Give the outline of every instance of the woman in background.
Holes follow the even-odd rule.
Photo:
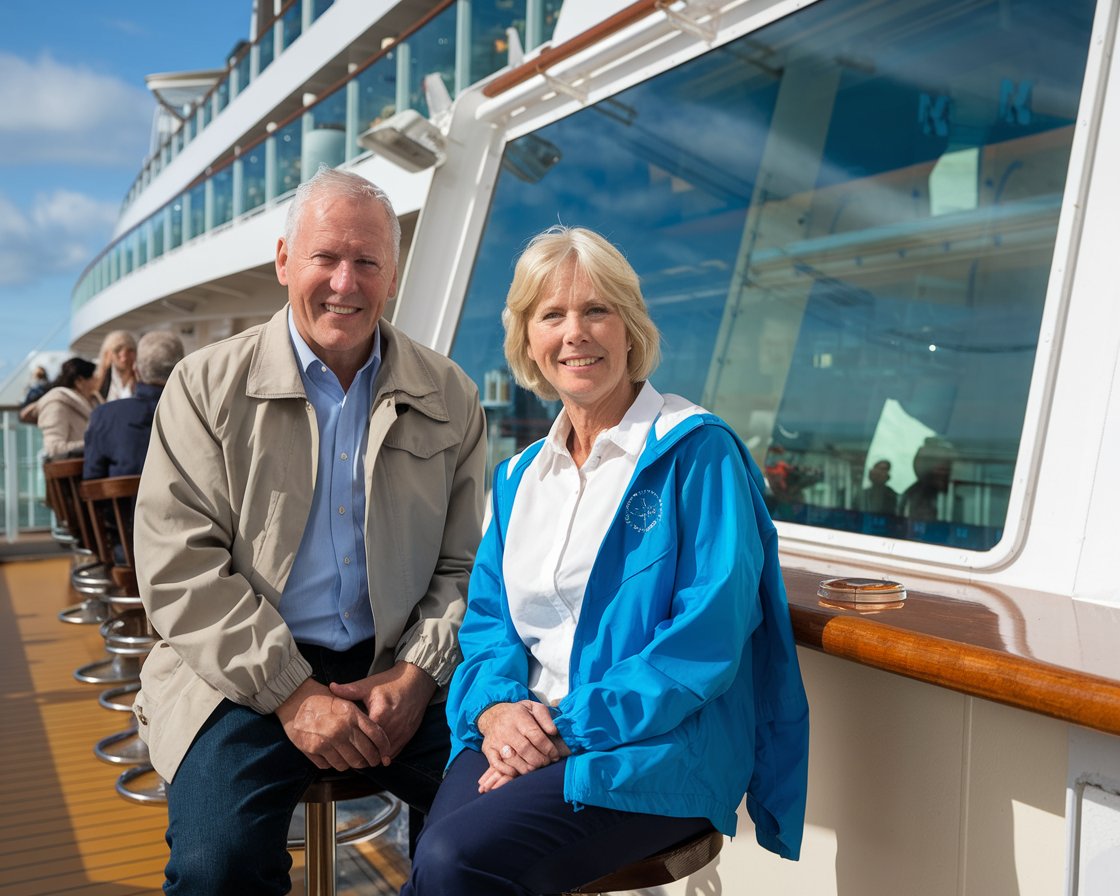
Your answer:
[[[137,380],[134,367],[137,354],[137,345],[135,337],[130,332],[123,330],[109,332],[103,340],[99,355],[99,362],[96,377],[98,393],[106,401],[133,396]]]
[[[81,456],[84,448],[84,436],[93,407],[101,404],[101,396],[97,393],[94,363],[75,356],[64,363],[58,376],[50,388],[35,404],[36,422],[42,432],[46,457],[53,459],[68,456]]]
[[[647,380],[659,361],[659,334],[647,311],[635,272],[614,246],[592,231],[556,227],[535,238],[518,261],[504,312],[506,358],[518,384],[564,406],[547,437],[499,466],[494,477],[490,523],[476,558],[460,640],[464,658],[449,687],[448,714],[452,736],[451,762],[419,841],[405,896],[508,896],[563,892],[713,827],[732,836],[744,794],[762,846],[796,860],[802,836],[807,768],[807,710],[777,556],[776,532],[763,503],[761,475],[740,440],[723,421],[679,396],[659,394]]]

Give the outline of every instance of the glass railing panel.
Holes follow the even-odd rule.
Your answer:
[[[230,96],[230,88],[228,76],[221,80],[214,95],[214,108],[213,112],[215,116],[221,112],[228,104]]]
[[[240,158],[241,172],[241,194],[240,203],[242,212],[248,212],[264,204],[266,197],[265,143],[260,143],[244,153]]]
[[[181,196],[173,200],[168,207],[168,218],[166,248],[168,250],[175,249],[182,245],[184,236],[183,227],[183,202]]]
[[[276,195],[281,196],[295,189],[301,181],[302,121],[298,118],[273,134],[276,147]]]
[[[191,240],[205,232],[205,205],[206,183],[200,183],[188,191],[189,201],[188,205],[189,217],[186,222],[186,231],[184,235],[184,242]]]
[[[237,62],[235,68],[237,76],[237,89],[239,93],[248,87],[251,81],[251,52],[247,46],[242,52],[240,57]]]
[[[474,83],[508,64],[508,43],[507,28],[516,27],[523,46],[525,42],[525,20],[526,0],[474,0],[470,6],[471,20],[469,58],[468,83]]]
[[[1036,357],[1052,348],[1040,335],[1095,9],[1092,0],[1021,0],[1010,18],[996,1],[948,6],[923,0],[832,0],[812,5],[507,144],[451,355],[482,387],[507,381],[500,316],[513,258],[529,237],[559,220],[595,228],[620,245],[638,273],[651,313],[664,335],[664,358],[651,380],[661,391],[679,393],[719,414],[739,432],[765,475],[767,505],[776,521],[978,551],[989,551],[1003,539],[1021,439],[1036,437],[1023,429]],[[495,459],[512,454],[547,431],[557,408],[520,388],[489,388],[487,402]],[[1038,53],[1038,34],[1048,35],[1047,51]]]
[[[258,52],[258,73],[262,72],[274,61],[275,33],[274,28],[270,25],[262,34],[257,44]]]
[[[152,228],[152,224],[150,218],[137,227],[136,232],[136,263],[137,267],[141,267],[147,264],[149,259],[149,236]]]
[[[453,5],[442,12],[422,29],[407,40],[410,57],[408,93],[410,107],[424,115],[428,115],[428,106],[422,90],[422,81],[427,74],[440,73],[449,92],[453,94],[455,86],[455,43],[457,7]]]
[[[282,50],[288,49],[300,35],[302,28],[302,2],[296,2],[284,14],[281,21],[282,33]]]
[[[316,20],[328,9],[332,6],[334,0],[313,0],[312,5],[312,14],[311,12],[312,21]]]
[[[7,541],[16,541],[21,531],[43,531],[51,526],[51,514],[45,503],[45,482],[42,472],[42,436],[38,427],[18,422],[18,409],[6,408],[0,411],[0,537]]]
[[[304,115],[306,127],[303,140],[301,171],[304,180],[310,179],[322,164],[334,168],[344,163],[346,159],[345,139],[346,135],[346,88],[342,87],[320,100]]]
[[[165,228],[164,219],[164,215],[161,211],[154,216],[151,220],[152,243],[151,256],[153,260],[161,256],[164,251]]]
[[[357,106],[357,122],[356,133],[360,134],[396,113],[397,58],[395,52],[391,51],[356,77]],[[348,149],[348,157],[353,158],[365,151],[355,143]]]
[[[233,169],[230,164],[215,173],[210,180],[210,189],[209,193],[212,206],[210,218],[210,227],[217,227],[229,222],[233,217]]]

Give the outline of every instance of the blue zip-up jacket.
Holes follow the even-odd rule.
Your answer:
[[[736,810],[745,794],[759,844],[785,858],[798,859],[804,822],[808,745],[808,713],[778,559],[776,531],[763,502],[761,475],[742,442],[723,421],[675,396],[666,396],[666,407],[652,428],[628,488],[603,541],[588,580],[571,656],[569,692],[554,711],[555,723],[572,753],[567,762],[564,793],[567,802],[677,817],[706,817],[725,835],[736,833]],[[482,739],[474,721],[492,704],[535,698],[527,687],[529,656],[510,618],[501,571],[505,532],[523,474],[544,443],[540,441],[498,467],[494,481],[491,521],[477,554],[460,641],[464,658],[451,683],[448,704],[453,759],[463,748],[481,749]]]

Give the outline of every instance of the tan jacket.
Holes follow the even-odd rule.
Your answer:
[[[286,307],[265,324],[193,353],[177,365],[158,405],[138,499],[135,534],[138,578],[145,609],[162,640],[145,661],[134,711],[157,773],[170,781],[197,732],[223,697],[265,713],[273,712],[311,673],[277,609],[310,511],[316,473],[318,431],[290,343]],[[457,640],[473,558],[479,540],[484,498],[485,424],[476,387],[456,365],[381,322],[383,361],[377,377],[365,457],[367,574],[376,633],[373,673],[404,659],[426,670],[443,687],[460,659]]]
[[[49,457],[63,457],[69,454],[81,454],[84,449],[84,436],[93,407],[102,403],[100,395],[87,399],[77,390],[67,387],[57,386],[44,394],[35,404],[36,422],[42,432],[44,453]]]

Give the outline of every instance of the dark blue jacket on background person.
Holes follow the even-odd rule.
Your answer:
[[[93,479],[141,473],[148,447],[156,406],[164,387],[140,382],[136,384],[134,396],[104,403],[93,410],[85,436],[83,479]]]

